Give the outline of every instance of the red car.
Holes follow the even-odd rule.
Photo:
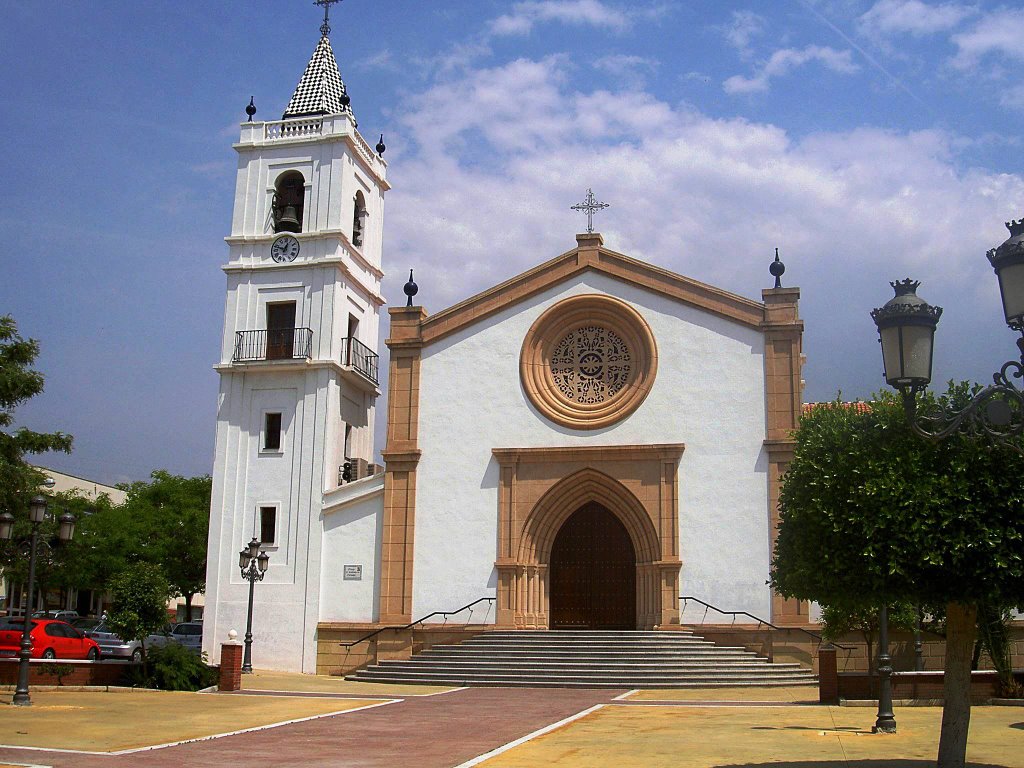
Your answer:
[[[31,658],[56,659],[82,659],[97,660],[100,656],[100,650],[97,643],[69,624],[63,621],[44,619],[30,619],[32,647]],[[20,618],[0,620],[0,658],[17,658],[20,651],[24,620]]]

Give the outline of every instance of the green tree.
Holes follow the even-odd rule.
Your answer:
[[[142,643],[144,660],[146,655],[145,638],[160,629],[166,622],[166,603],[171,594],[170,585],[160,568],[150,563],[134,563],[115,575],[110,581],[108,586],[113,602],[107,618],[107,623],[111,631],[126,641],[137,640]]]
[[[964,765],[970,713],[969,684],[978,604],[1015,605],[1024,602],[1024,466],[1024,457],[1009,449],[994,447],[963,434],[936,443],[922,439],[911,432],[901,404],[893,394],[882,393],[866,414],[837,403],[814,409],[800,422],[794,459],[785,478],[780,501],[780,528],[772,563],[771,584],[783,596],[829,603],[872,605],[902,601],[926,605],[946,605],[945,702],[938,758],[940,768]],[[943,399],[956,408],[970,396],[970,385],[952,385]]]
[[[185,596],[187,620],[191,620],[193,596],[205,590],[206,557],[211,488],[211,477],[205,476],[188,478],[157,470],[152,473],[150,482],[136,482],[121,487],[129,493],[126,500],[116,513],[131,538],[131,532],[138,536],[134,547],[126,541],[128,555],[159,565],[168,579],[173,595]]]
[[[875,676],[875,658],[873,652],[874,639],[878,635],[880,627],[880,604],[863,603],[858,601],[852,604],[848,602],[821,604],[822,637],[831,642],[837,641],[844,635],[850,633],[859,633],[866,644],[869,675]],[[912,629],[916,621],[916,609],[907,602],[898,602],[889,606],[889,629]]]
[[[17,542],[28,536],[30,525],[27,519],[28,500],[38,492],[45,476],[25,461],[25,456],[55,451],[71,452],[72,436],[60,432],[42,433],[23,428],[14,429],[14,411],[20,405],[43,391],[44,376],[32,368],[39,352],[38,342],[32,339],[26,340],[20,336],[14,319],[10,315],[0,316],[0,512],[8,511],[15,515],[17,521],[12,541],[4,544],[0,554],[0,565],[7,567],[22,559],[17,551]]]

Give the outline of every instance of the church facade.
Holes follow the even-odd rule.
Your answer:
[[[252,538],[269,556],[267,574],[253,589],[253,654],[256,667],[318,671],[318,638],[328,628],[367,631],[482,602],[472,621],[499,628],[672,629],[688,622],[679,597],[691,595],[730,611],[745,611],[783,625],[806,623],[805,606],[775,597],[766,586],[781,476],[790,460],[801,406],[801,325],[796,288],[769,288],[756,302],[608,250],[597,233],[577,235],[575,247],[500,285],[435,314],[413,304],[389,308],[387,426],[382,468],[373,467],[378,315],[386,165],[359,134],[325,33],[282,121],[244,123],[230,251],[211,522],[204,646],[214,659],[229,630],[244,631],[250,584],[239,575],[238,553]]]

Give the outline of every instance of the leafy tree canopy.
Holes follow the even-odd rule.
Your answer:
[[[206,558],[211,488],[211,478],[207,476],[189,478],[158,470],[152,473],[150,482],[141,481],[121,486],[129,495],[117,514],[132,541],[127,545],[132,551],[130,556],[160,565],[175,595],[184,595],[190,604],[192,595],[205,590]]]
[[[783,595],[830,604],[878,604],[882,599],[927,605],[992,603],[1009,606],[1024,602],[1024,458],[1013,451],[994,447],[969,436],[955,436],[939,442],[926,441],[910,431],[901,403],[894,394],[880,393],[867,413],[850,408],[838,401],[813,408],[801,421],[794,459],[785,477],[780,500],[781,523],[771,570],[771,585]],[[951,386],[944,397],[955,406],[967,401],[972,389],[964,383]]]
[[[171,588],[159,567],[149,563],[134,563],[113,577],[109,585],[113,600],[112,608],[108,614],[107,623],[113,633],[124,639],[144,641],[146,636],[159,630],[166,622],[166,603],[171,593]]]
[[[10,511],[17,516],[27,508],[28,501],[38,490],[45,476],[24,460],[25,454],[37,454],[52,451],[71,452],[72,437],[63,433],[40,433],[25,428],[13,429],[15,408],[43,391],[44,376],[31,368],[39,352],[38,343],[33,339],[25,340],[19,335],[15,321],[10,315],[0,316],[0,511]]]

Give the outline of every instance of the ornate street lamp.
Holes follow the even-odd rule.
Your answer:
[[[958,431],[985,437],[994,444],[1004,445],[1024,455],[1024,446],[1018,438],[1024,433],[1024,394],[1010,380],[1024,377],[1024,218],[1006,223],[1011,237],[986,254],[998,278],[1006,324],[1023,336],[1016,342],[1022,359],[1007,361],[993,377],[993,383],[980,391],[959,411],[939,400],[920,410],[916,395],[926,389],[931,380],[933,336],[942,309],[930,305],[915,294],[919,283],[908,279],[891,284],[897,294],[882,307],[870,312],[879,330],[886,382],[900,391],[911,429],[920,436],[935,440],[947,437]]]
[[[239,554],[239,565],[242,578],[249,582],[248,606],[242,670],[243,673],[252,673],[251,655],[252,635],[252,624],[254,593],[254,585],[256,581],[262,581],[269,565],[269,555],[264,551],[260,550],[260,543],[254,536],[247,546]]]
[[[915,294],[919,283],[910,279],[891,283],[896,295],[882,307],[870,312],[879,332],[886,382],[900,392],[909,425],[916,434],[931,440],[940,440],[958,432],[987,438],[991,443],[1008,447],[1024,455],[1024,446],[1019,438],[1024,432],[1024,395],[1010,380],[1024,377],[1024,223],[1024,218],[1005,223],[1011,237],[986,254],[998,280],[1006,324],[1022,335],[1017,344],[1022,359],[1007,361],[993,377],[993,383],[980,391],[960,411],[941,401],[932,401],[925,410],[918,407],[917,394],[925,390],[931,381],[934,333],[943,308],[929,304]],[[884,607],[880,610],[879,673],[881,679],[878,714],[874,731],[895,732],[896,724],[892,707],[891,682],[892,667],[888,647],[888,609]]]
[[[39,527],[46,517],[48,503],[46,498],[36,494],[29,503],[29,516],[32,527],[29,560],[29,571],[22,639],[19,654],[19,667],[18,680],[12,704],[22,706],[31,706],[29,691],[29,674],[32,643],[31,638],[31,619]],[[69,512],[60,517],[59,538],[63,541],[68,541],[73,537],[75,518]],[[0,517],[0,538],[9,539],[13,532],[14,516],[5,511]]]

